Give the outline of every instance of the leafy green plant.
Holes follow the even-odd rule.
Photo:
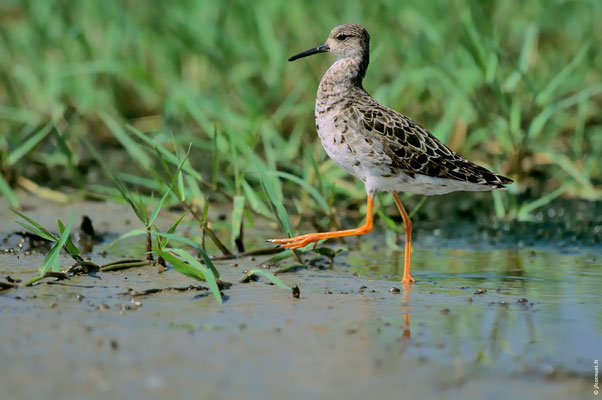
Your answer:
[[[183,249],[173,248],[167,248],[163,250],[156,248],[155,253],[170,263],[175,270],[185,275],[198,280],[206,281],[215,298],[220,304],[223,302],[217,282],[217,277],[214,272],[214,269],[206,267],[190,254]]]
[[[64,248],[73,259],[77,261],[84,261],[80,254],[80,250],[75,246],[70,237],[70,232],[77,213],[77,211],[74,211],[66,227],[59,218],[57,222],[60,233],[58,237],[45,228],[40,224],[34,220],[15,210],[12,211],[27,222],[15,221],[20,225],[27,230],[39,237],[54,243],[47,255],[45,257],[40,268],[40,275],[26,283],[27,287],[46,276],[49,270],[55,273],[59,272],[60,266],[59,259],[60,251]]]

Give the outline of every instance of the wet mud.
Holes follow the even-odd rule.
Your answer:
[[[404,286],[400,281],[403,254],[387,246],[387,234],[381,231],[361,241],[349,240],[344,250],[332,258],[310,252],[300,257],[305,264],[282,270],[277,276],[290,287],[298,287],[293,293],[270,284],[261,276],[245,283],[239,282],[246,269],[268,267],[273,272],[296,260],[265,264],[272,255],[249,255],[235,260],[216,260],[223,284],[224,305],[218,305],[205,285],[168,268],[146,265],[112,271],[90,270],[59,280],[48,278],[27,288],[23,284],[35,276],[45,254],[14,233],[16,228],[4,232],[0,256],[0,358],[3,364],[0,380],[4,398],[190,398],[276,399],[281,398],[426,398],[588,398],[592,396],[593,359],[601,357],[602,323],[600,288],[602,281],[602,247],[568,244],[555,248],[548,242],[531,246],[483,245],[468,238],[440,239],[424,233],[413,250],[413,274],[418,283]],[[139,256],[144,247],[117,247],[107,252],[102,244],[134,227],[120,218],[114,228],[102,215],[108,205],[87,203],[79,206],[94,223],[96,234],[103,237],[89,255],[96,264],[107,264],[123,256]],[[73,265],[73,260],[63,254],[60,266]],[[63,212],[68,217],[70,210],[53,211],[51,221]],[[334,242],[332,250],[344,246]]]

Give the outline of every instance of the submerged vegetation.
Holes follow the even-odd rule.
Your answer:
[[[491,211],[499,220],[529,220],[534,210],[561,196],[591,200],[601,199],[602,104],[602,32],[597,25],[602,18],[602,4],[598,1],[529,1],[484,2],[473,0],[453,2],[387,1],[377,4],[353,1],[338,6],[317,1],[289,4],[274,0],[264,0],[250,7],[247,2],[153,1],[141,7],[118,0],[92,2],[8,0],[0,5],[0,126],[0,192],[14,209],[20,207],[19,190],[24,190],[65,203],[85,198],[128,203],[143,225],[147,241],[147,257],[154,253],[185,274],[191,263],[179,250],[169,252],[168,241],[178,241],[174,232],[181,218],[165,233],[153,226],[160,209],[168,207],[184,213],[200,227],[201,238],[187,243],[206,256],[208,247],[225,257],[245,252],[244,229],[260,220],[278,223],[285,234],[291,235],[303,221],[325,230],[342,224],[334,211],[362,208],[365,194],[361,181],[352,179],[328,159],[316,137],[312,111],[318,79],[332,60],[328,55],[300,64],[287,64],[288,55],[323,42],[332,26],[352,21],[364,24],[372,35],[371,66],[364,86],[379,101],[414,118],[459,153],[517,181],[505,191],[474,196],[493,196]],[[231,212],[226,222],[208,220],[209,210],[216,203],[227,204]],[[396,222],[387,216],[393,200],[382,195],[376,213],[394,230]],[[67,242],[70,223],[54,241],[60,250]],[[424,198],[407,196],[411,205],[423,205]],[[193,273],[205,274],[210,263]],[[54,257],[44,267],[56,266]]]

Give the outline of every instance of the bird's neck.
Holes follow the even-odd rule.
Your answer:
[[[345,88],[358,88],[363,89],[362,84],[369,62],[369,58],[368,54],[364,54],[362,57],[351,57],[339,59],[334,63],[331,66],[322,78],[319,91],[329,92],[332,87]]]

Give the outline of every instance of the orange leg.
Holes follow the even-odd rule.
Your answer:
[[[404,271],[402,281],[404,283],[415,282],[415,280],[410,274],[411,241],[412,223],[404,207],[396,193],[392,192],[393,197],[397,207],[402,217],[403,221],[403,226],[405,234],[405,240],[404,263]]]
[[[374,195],[369,195],[367,202],[367,215],[365,224],[360,227],[353,229],[321,233],[311,233],[291,238],[281,239],[270,239],[269,242],[282,244],[282,248],[296,249],[304,247],[311,243],[324,239],[356,235],[362,235],[373,230],[373,209]]]

